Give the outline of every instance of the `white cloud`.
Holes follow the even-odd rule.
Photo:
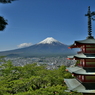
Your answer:
[[[18,48],[20,48],[27,47],[32,45],[32,43],[23,43],[19,45],[18,44]]]

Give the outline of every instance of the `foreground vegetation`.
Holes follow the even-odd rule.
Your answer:
[[[70,78],[72,77],[71,74],[65,71],[65,66],[62,66],[58,68],[60,69],[48,70],[44,67],[46,66],[37,66],[36,63],[32,64],[28,64],[22,67],[20,66],[13,66],[11,62],[12,61],[8,61],[6,62],[0,66],[0,95],[82,95],[79,93],[72,93],[68,92],[68,93],[63,90],[66,90],[67,88],[64,82],[64,78]]]

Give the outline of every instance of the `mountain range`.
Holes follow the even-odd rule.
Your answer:
[[[54,56],[61,55],[65,56],[75,54],[76,52],[76,50],[72,50],[68,49],[68,45],[66,45],[62,43],[51,37],[49,37],[40,42],[36,44],[29,46],[30,47],[21,48],[13,50],[6,51],[0,52],[0,56],[4,56],[15,57],[23,57],[38,56]]]

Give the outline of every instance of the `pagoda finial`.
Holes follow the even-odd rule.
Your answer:
[[[95,15],[95,12],[91,12],[90,9],[90,5],[88,8],[88,13],[84,15],[87,16],[88,16],[88,37],[86,38],[94,38],[92,35],[91,31],[92,32],[91,18],[93,20],[95,20],[95,19],[91,17]]]

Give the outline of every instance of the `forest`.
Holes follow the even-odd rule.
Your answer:
[[[36,63],[32,64],[27,64],[23,66],[14,66],[10,60],[6,61],[1,57],[0,59],[1,63],[2,61],[5,63],[0,65],[0,95],[82,95],[81,93],[73,92],[66,92],[64,91],[68,88],[67,87],[64,81],[64,78],[72,78],[72,75],[68,72],[66,71],[66,67],[63,65],[58,68],[59,69],[50,70],[46,69],[46,66],[45,65],[37,66]]]

